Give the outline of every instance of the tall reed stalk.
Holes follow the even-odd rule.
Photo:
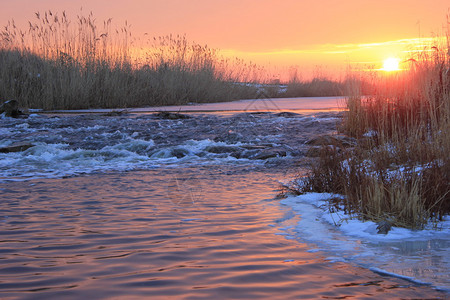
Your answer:
[[[450,38],[447,33],[445,44],[437,38],[435,44],[429,46],[408,60],[409,69],[371,77],[372,94],[363,96],[358,85],[350,86],[350,94],[347,100],[348,109],[338,130],[355,138],[357,142],[356,147],[346,149],[341,145],[327,146],[318,162],[307,177],[301,179],[300,192],[321,191],[345,194],[345,200],[333,200],[343,204],[348,213],[353,213],[363,219],[379,220],[383,219],[404,227],[421,228],[431,220],[438,221],[450,213],[450,51],[449,43]]]
[[[132,37],[128,24],[115,30],[110,19],[98,26],[92,13],[87,16],[78,16],[75,22],[71,21],[65,13],[59,14],[48,11],[42,14],[37,13],[34,21],[29,23],[28,30],[19,29],[11,20],[0,33],[0,99],[17,99],[24,107],[49,109],[106,108],[183,104],[190,102],[228,101],[229,100],[255,97],[257,90],[253,86],[234,84],[239,81],[249,81],[255,66],[248,64],[241,64],[238,74],[227,64],[231,61],[221,58],[215,50],[195,43],[189,43],[184,36],[167,36],[155,38],[151,45],[137,45],[137,40]]]

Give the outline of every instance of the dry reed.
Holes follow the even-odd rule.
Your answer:
[[[234,99],[251,98],[257,96],[257,88],[250,85],[234,84],[241,81],[250,81],[256,66],[224,59],[219,56],[215,50],[195,43],[189,43],[184,36],[166,36],[153,39],[151,45],[135,45],[138,41],[132,37],[128,24],[118,29],[113,28],[111,18],[98,27],[92,13],[87,16],[78,16],[76,22],[72,22],[64,12],[60,15],[47,10],[44,14],[36,13],[35,22],[29,22],[29,29],[24,31],[16,27],[14,21],[9,21],[0,34],[0,99],[17,99],[23,107],[48,109],[107,108],[184,104],[191,102],[229,101]]]
[[[348,109],[338,130],[357,139],[357,146],[345,149],[342,145],[328,146],[324,148],[321,157],[308,175],[300,180],[298,188],[300,192],[316,191],[338,193],[346,196],[340,201],[348,213],[354,214],[363,219],[387,220],[396,225],[412,228],[422,228],[430,221],[438,221],[450,213],[450,111],[450,58],[449,35],[446,43],[438,43],[443,39],[436,39],[436,43],[427,47],[409,60],[410,68],[402,71],[371,77],[372,95],[362,96],[360,84],[349,85],[350,94],[347,100]]]

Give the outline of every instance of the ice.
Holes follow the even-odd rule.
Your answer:
[[[386,275],[401,278],[410,281],[415,282],[421,284],[427,284],[427,283],[416,280],[412,277],[406,276],[401,275],[386,271],[387,270],[380,269],[375,267],[371,267],[370,270],[376,273],[378,273],[382,275]]]
[[[394,227],[386,234],[377,234],[376,223],[369,221],[361,221],[354,217],[334,210],[330,210],[327,204],[327,199],[341,196],[324,193],[308,193],[302,195],[281,200],[281,204],[290,207],[299,217],[295,232],[297,239],[301,239],[309,243],[311,248],[310,252],[323,251],[328,253],[327,260],[334,262],[343,261],[352,262],[381,274],[398,277],[422,284],[426,283],[443,290],[450,291],[450,275],[448,271],[450,267],[450,216],[438,224],[431,224],[423,230],[416,230]]]
[[[377,132],[373,130],[370,130],[363,134],[364,137],[375,137],[377,134]]]
[[[285,110],[296,110],[300,109],[305,110],[318,110],[341,109],[345,107],[345,97],[303,97],[301,98],[290,98],[268,99],[256,99],[240,100],[229,102],[210,103],[189,105],[153,107],[137,108],[132,108],[128,110],[130,112],[139,113],[148,112],[158,112],[162,111],[173,112],[194,112],[199,111],[203,112],[208,111],[216,112],[221,111],[258,111],[270,109],[274,111]],[[63,113],[65,112],[74,113],[107,113],[111,112],[111,109],[84,109],[82,110],[62,110],[57,112]]]

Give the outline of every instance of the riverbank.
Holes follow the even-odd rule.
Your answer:
[[[144,107],[121,109],[89,109],[67,110],[52,110],[48,111],[40,110],[31,110],[35,112],[53,114],[82,114],[101,113],[106,114],[110,113],[114,114],[127,113],[169,112],[186,113],[217,113],[260,112],[292,112],[305,113],[329,111],[341,111],[346,109],[345,104],[345,97],[298,97],[294,98],[281,98],[245,99],[228,102],[204,103],[191,103],[188,105],[156,106],[152,107]]]
[[[148,106],[186,105],[191,102],[206,103],[243,99],[312,96],[343,96],[346,92],[346,83],[319,76],[308,81],[299,80],[297,76],[283,83],[266,73],[262,67],[238,58],[224,58],[219,51],[187,40],[186,36],[174,35],[161,36],[149,39],[139,47],[133,44],[130,29],[125,27],[120,30],[111,30],[111,19],[104,22],[102,26],[97,26],[94,14],[79,15],[74,23],[65,13],[61,16],[55,12],[36,13],[36,19],[29,22],[29,29],[19,29],[12,20],[5,26],[0,37],[0,101],[17,100],[25,108],[34,109],[57,110],[90,109],[103,108],[124,109]]]

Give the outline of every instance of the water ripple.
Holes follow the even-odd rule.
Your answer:
[[[399,279],[382,276],[370,271],[340,262],[332,263],[318,253],[308,252],[309,246],[301,241],[291,241],[275,234],[294,216],[273,201],[275,186],[271,175],[263,172],[250,172],[240,175],[231,168],[232,176],[205,167],[204,169],[192,168],[165,169],[123,173],[110,173],[62,179],[52,179],[5,183],[0,198],[1,227],[0,232],[0,298],[42,299],[79,298],[100,299],[123,298],[175,298],[196,299],[227,298],[266,298],[275,299],[369,297],[381,298],[392,297],[444,297],[441,293],[425,286],[418,286]],[[202,182],[203,198],[189,205],[175,202],[168,190],[170,178],[177,176],[188,178],[195,174]]]

